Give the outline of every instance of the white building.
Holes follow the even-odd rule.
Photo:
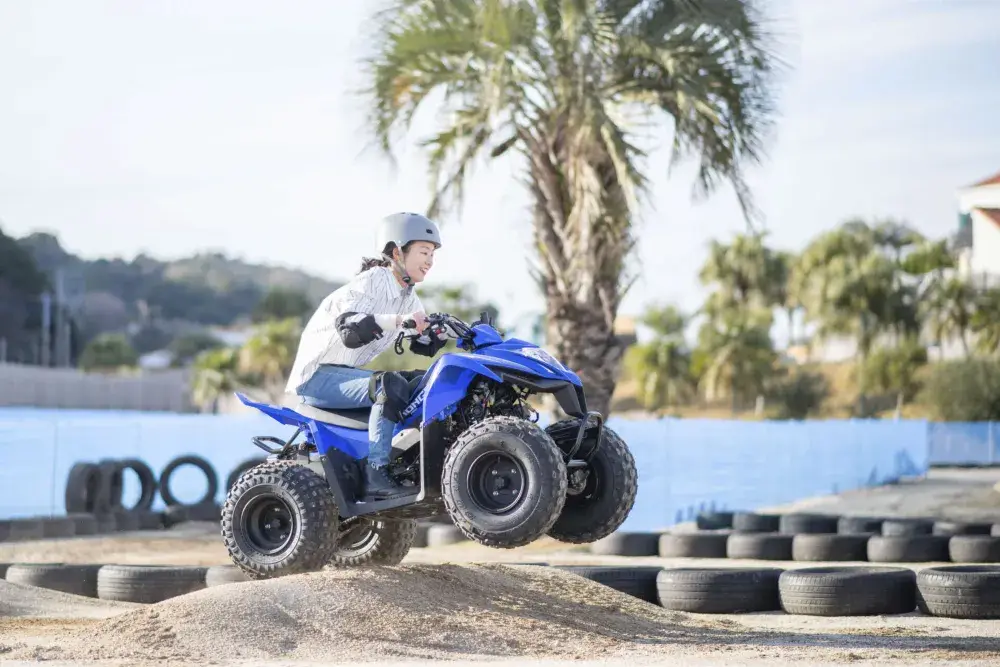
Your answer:
[[[959,190],[959,228],[956,240],[958,246],[961,250],[960,263],[960,271],[974,280],[989,283],[1000,281],[1000,172],[996,175]]]

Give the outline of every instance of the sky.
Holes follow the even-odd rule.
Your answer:
[[[0,0],[0,230],[18,236],[41,230],[56,233],[67,250],[88,258],[147,254],[166,259],[218,251],[249,261],[297,267],[335,280],[346,280],[374,250],[374,223],[389,212],[425,209],[431,183],[418,142],[435,128],[433,110],[424,113],[396,150],[394,163],[370,147],[360,59],[370,51],[369,18],[379,4],[372,1],[162,0]],[[776,125],[764,163],[750,171],[750,182],[773,246],[797,251],[817,234],[850,217],[896,217],[937,238],[957,227],[957,189],[1000,171],[1000,0],[770,0],[761,6],[774,21],[786,67],[778,88]],[[668,169],[669,127],[644,146],[653,152],[644,167],[652,187],[636,221],[641,242],[634,267],[642,275],[623,301],[621,313],[633,316],[652,304],[672,303],[693,311],[706,294],[696,279],[711,239],[726,240],[745,226],[734,196],[725,185],[705,201],[692,200],[693,161]],[[512,160],[477,164],[461,212],[441,220],[444,245],[426,284],[468,283],[498,306],[507,327],[544,309],[527,269],[531,260],[529,202]]]

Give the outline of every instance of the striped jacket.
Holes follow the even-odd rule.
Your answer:
[[[364,366],[392,345],[400,328],[396,326],[396,317],[424,309],[412,286],[401,286],[389,267],[375,267],[359,274],[326,297],[307,323],[301,336],[296,356],[286,387],[286,392],[292,393],[312,376],[321,364],[340,364],[355,367]],[[337,318],[347,311],[373,315],[384,334],[359,348],[348,348],[338,332]]]

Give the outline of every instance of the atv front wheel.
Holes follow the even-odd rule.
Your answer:
[[[562,513],[548,532],[549,536],[560,541],[572,543],[591,543],[609,535],[620,527],[633,507],[637,491],[637,473],[634,460],[624,441],[612,430],[604,425],[598,449],[585,467],[570,467],[569,472],[571,479]],[[569,447],[574,443],[580,424],[580,419],[567,419],[552,424],[545,429],[555,440]]]
[[[330,562],[330,566],[353,566],[369,564],[386,565],[397,565],[404,559],[415,541],[417,530],[417,520],[380,519],[376,518],[356,517],[342,522],[335,554]]]
[[[319,570],[333,557],[337,545],[338,509],[326,481],[311,469],[290,461],[267,461],[245,472],[228,493],[222,512],[222,532],[223,540],[235,565],[254,580]]]
[[[444,460],[442,476],[442,494],[446,507],[456,526],[471,540],[496,548],[512,548],[525,545],[544,535],[558,518],[563,507],[568,482],[566,468],[561,452],[548,434],[534,423],[507,416],[490,417],[477,423],[456,439],[449,449]]]

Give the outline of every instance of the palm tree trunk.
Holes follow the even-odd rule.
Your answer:
[[[568,157],[567,118],[560,116],[533,131],[521,134],[528,148],[530,186],[534,201],[534,233],[541,266],[536,278],[546,299],[546,339],[558,359],[581,377],[589,408],[608,416],[624,349],[614,333],[614,325],[623,291],[620,285],[625,257],[632,247],[627,220],[614,217],[606,211],[623,209],[603,205],[600,211],[577,210],[576,199],[585,195],[573,184],[573,173],[566,173],[562,166],[573,162]],[[614,167],[601,161],[598,155],[587,158],[597,172],[603,188],[598,197],[606,204],[615,204],[623,197],[613,173]]]
[[[613,329],[593,306],[565,301],[557,296],[550,295],[547,304],[547,338],[556,357],[569,368],[579,375],[584,386],[588,410],[597,410],[607,417],[618,376],[623,348],[615,336]]]

